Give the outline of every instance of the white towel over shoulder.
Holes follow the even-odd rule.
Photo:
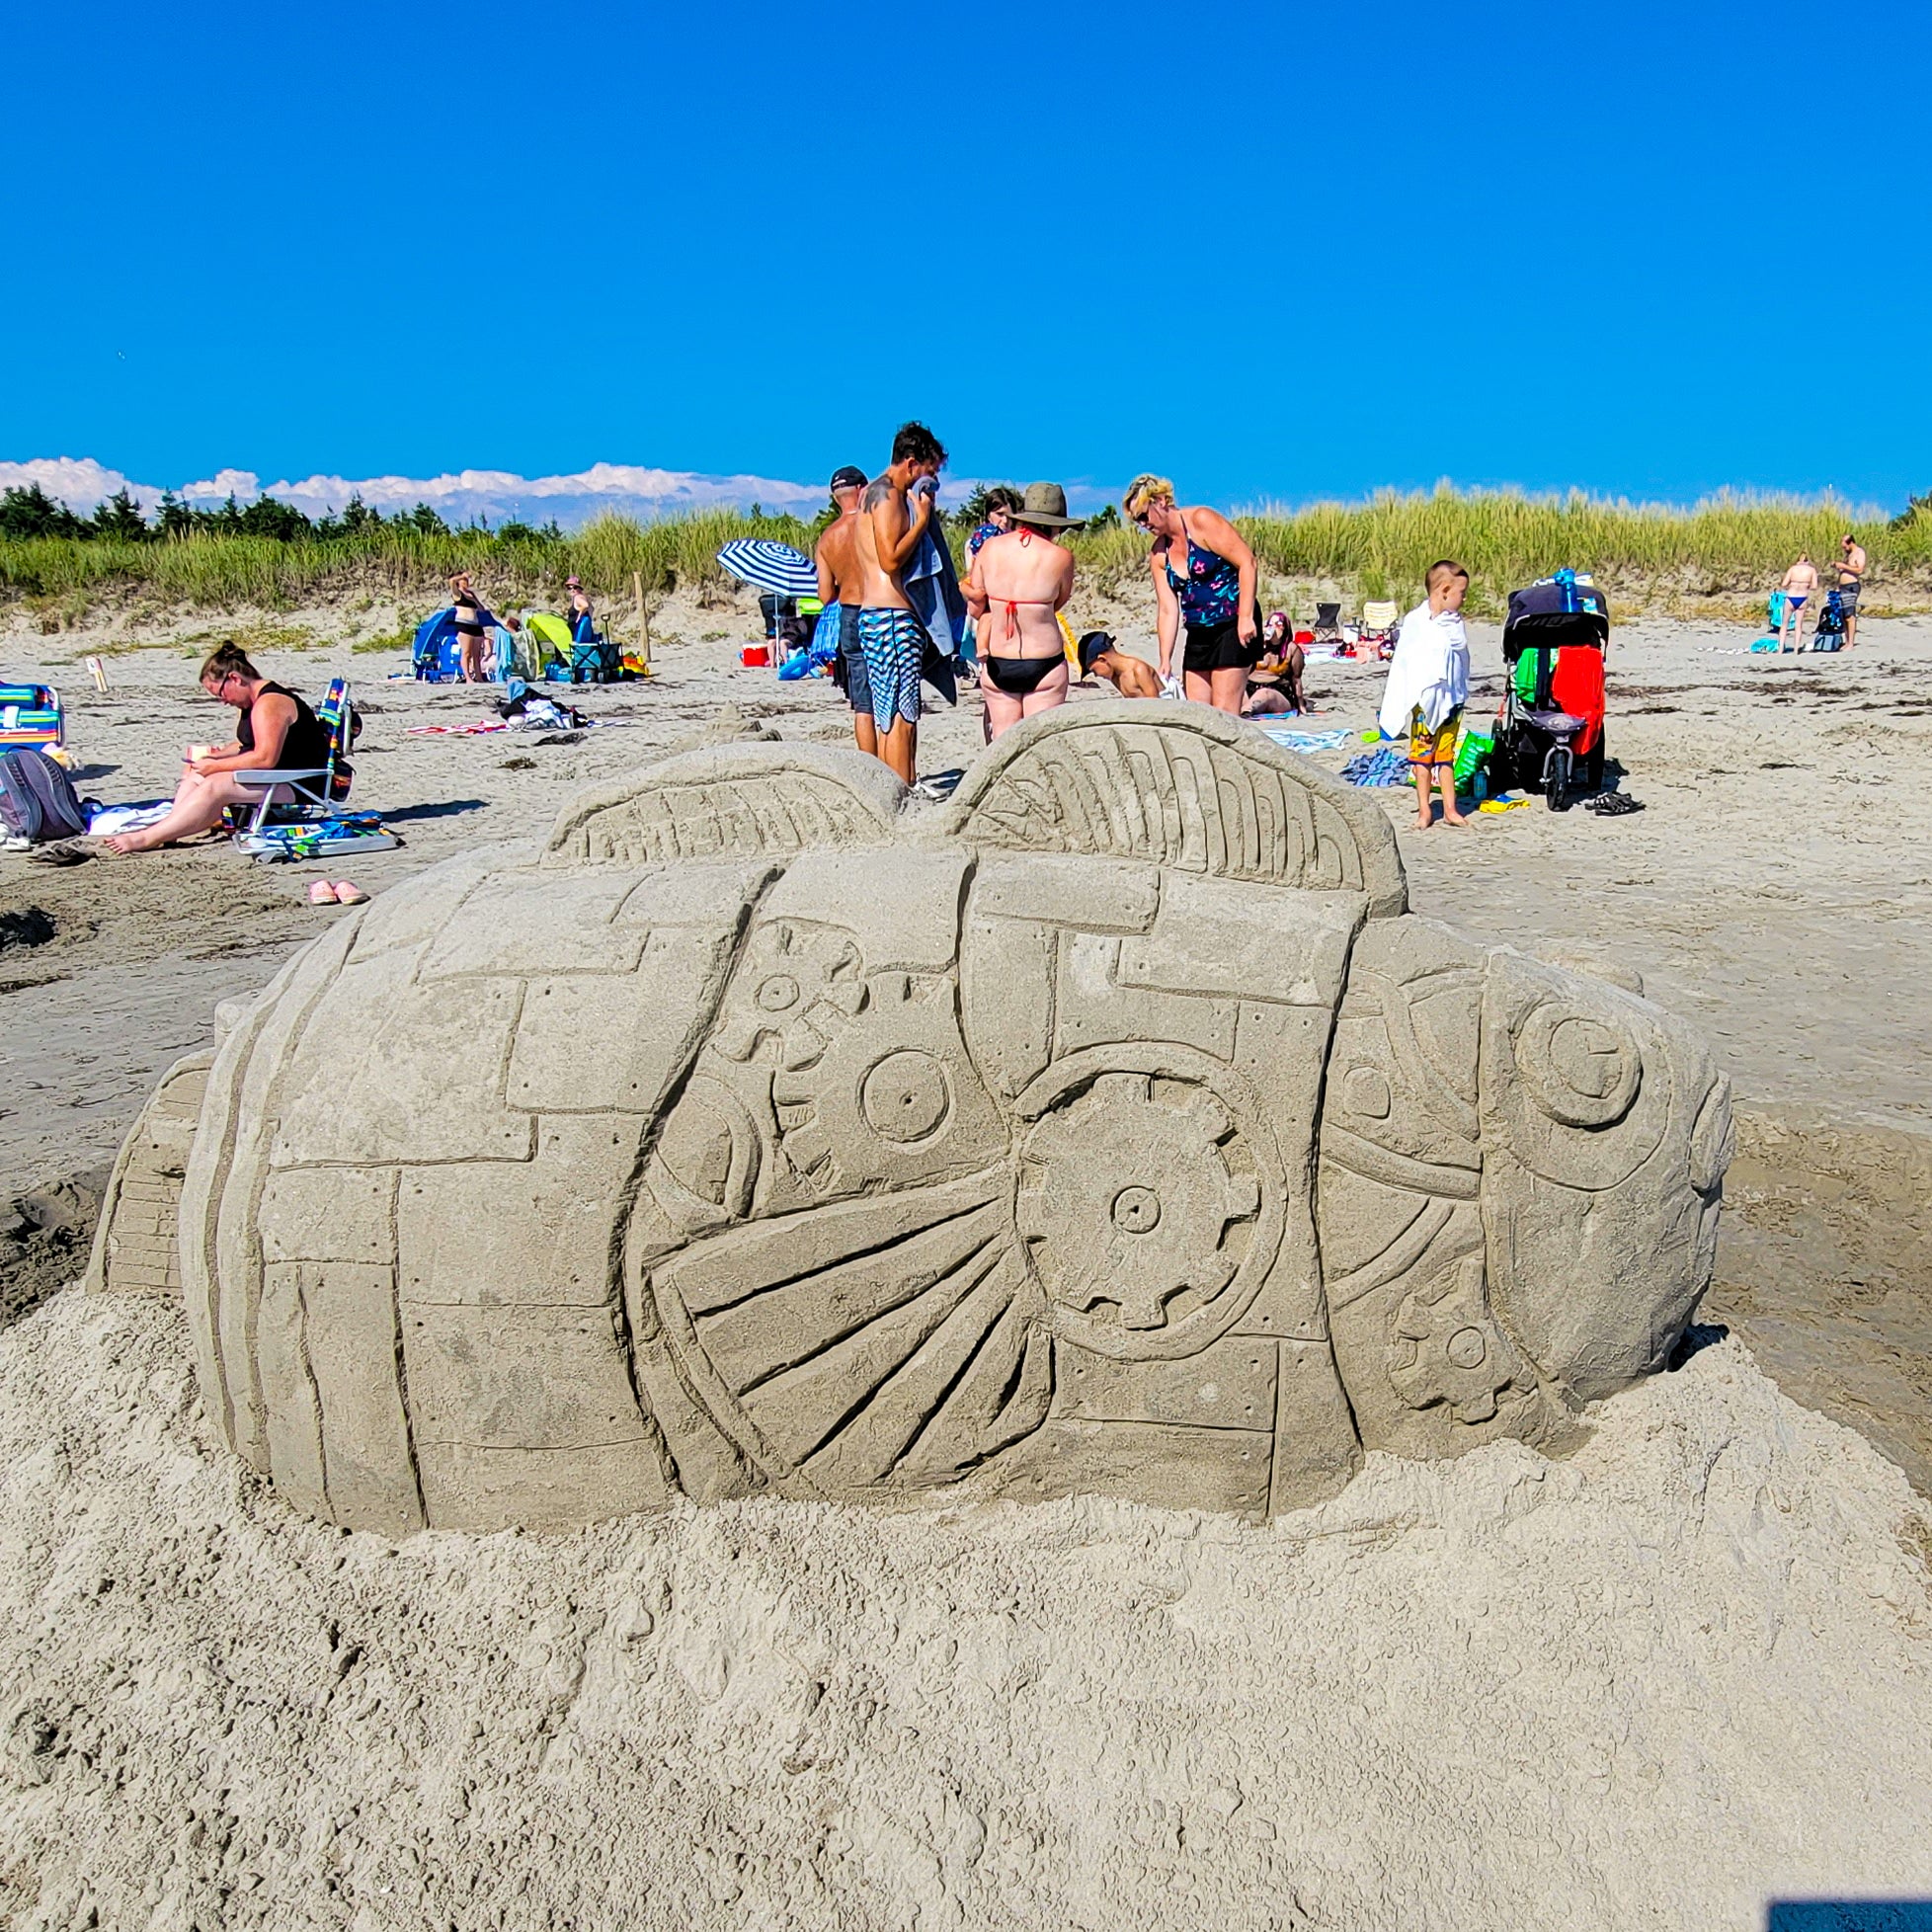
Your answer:
[[[1431,612],[1425,601],[1403,618],[1379,715],[1379,726],[1385,737],[1399,737],[1408,733],[1412,713],[1419,709],[1425,726],[1434,731],[1455,709],[1468,701],[1470,675],[1470,651],[1464,623],[1459,611]]]

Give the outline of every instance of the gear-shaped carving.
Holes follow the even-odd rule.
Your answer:
[[[1468,1254],[1454,1261],[1407,1297],[1398,1312],[1389,1341],[1389,1377],[1408,1407],[1420,1409],[1445,1402],[1457,1421],[1471,1425],[1489,1420],[1497,1413],[1497,1397],[1515,1382],[1520,1366],[1516,1351],[1492,1318],[1487,1304],[1485,1260],[1481,1254]]]
[[[1005,1129],[975,1075],[959,1038],[951,987],[939,978],[893,971],[874,975],[860,986],[861,1003],[850,1020],[827,1026],[825,1046],[809,1063],[782,1066],[771,1075],[770,1099],[779,1150],[796,1182],[822,1199],[856,1186],[907,1185],[983,1162],[1004,1143]]]
[[[1111,1303],[1124,1329],[1161,1329],[1168,1324],[1171,1305],[1191,1290],[1197,1306],[1225,1289],[1247,1250],[1242,1229],[1256,1213],[1261,1199],[1250,1155],[1229,1111],[1212,1093],[1190,1082],[1134,1073],[1103,1074],[1039,1119],[1023,1144],[1016,1219],[1044,1287],[1055,1302],[1082,1313]]]
[[[718,1025],[717,1050],[732,1061],[748,1062],[769,1043],[776,1044],[778,1064],[792,1072],[815,1066],[838,1031],[864,1009],[867,997],[859,951],[849,934],[837,928],[780,922],[757,930],[749,944]]]

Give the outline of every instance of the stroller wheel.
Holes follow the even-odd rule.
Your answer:
[[[1585,761],[1585,789],[1592,794],[1602,792],[1604,784],[1605,755],[1605,735],[1603,729],[1599,727],[1596,741]]]
[[[1569,793],[1572,768],[1571,754],[1567,748],[1559,747],[1551,752],[1545,765],[1544,781],[1549,809],[1556,813],[1567,810],[1570,804]]]

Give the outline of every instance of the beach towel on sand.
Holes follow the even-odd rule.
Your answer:
[[[1305,755],[1337,748],[1352,741],[1353,733],[1340,729],[1315,731],[1277,726],[1264,725],[1259,728],[1267,738],[1286,749]]]
[[[1362,788],[1375,788],[1405,785],[1411,777],[1406,741],[1380,747],[1373,751],[1362,753],[1343,765],[1340,775],[1345,782]]]

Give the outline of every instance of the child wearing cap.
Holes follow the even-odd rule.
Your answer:
[[[1119,695],[1131,698],[1158,698],[1161,694],[1160,680],[1153,667],[1144,660],[1118,648],[1110,634],[1095,631],[1085,634],[1078,642],[1083,677],[1099,677],[1113,685]]]

